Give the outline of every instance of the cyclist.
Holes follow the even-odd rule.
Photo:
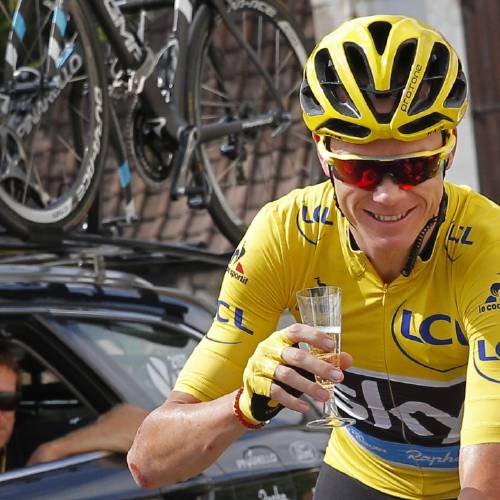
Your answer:
[[[260,427],[284,407],[304,413],[309,405],[297,396],[297,391],[323,402],[328,394],[302,370],[337,382],[337,403],[341,412],[355,418],[357,425],[333,430],[315,492],[316,499],[408,498],[459,499],[500,498],[500,206],[465,187],[443,181],[455,153],[456,129],[467,107],[467,84],[457,53],[438,32],[410,17],[374,16],[349,21],[324,38],[309,56],[300,93],[305,123],[312,132],[323,168],[330,181],[293,192],[261,209],[229,263],[212,328],[192,354],[166,403],[144,420],[127,459],[137,484],[147,487],[182,480],[203,470],[247,428]],[[299,323],[275,332],[280,313],[288,308],[298,321],[296,291],[322,282],[343,288],[343,350],[340,372],[294,345],[301,341],[328,350],[326,334]]]

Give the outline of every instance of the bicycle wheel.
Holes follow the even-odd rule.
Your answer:
[[[295,188],[315,183],[322,179],[313,143],[302,122],[299,100],[299,90],[307,52],[304,38],[286,10],[275,0],[261,0],[257,2],[232,2],[229,14],[270,75],[285,111],[291,114],[291,122],[282,134],[275,128],[269,127],[245,131],[200,146],[197,150],[199,175],[204,177],[210,188],[208,208],[216,224],[226,237],[234,243],[239,241],[252,218],[264,204],[285,194]],[[199,11],[193,23],[190,45],[188,77],[188,113],[191,121],[198,125],[251,117],[278,109],[264,78],[218,16],[206,9]]]
[[[107,92],[105,75],[95,30],[91,28],[89,11],[84,2],[48,2],[41,0],[19,0],[14,10],[13,0],[0,10],[0,25],[7,26],[9,36],[0,75],[0,94],[3,98],[4,109],[0,114],[0,219],[2,224],[21,237],[44,237],[69,231],[81,224],[95,197],[103,167],[103,159],[106,146],[108,123]]]

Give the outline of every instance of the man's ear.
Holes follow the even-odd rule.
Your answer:
[[[330,175],[328,165],[326,161],[319,153],[318,148],[316,148],[316,152],[323,171],[326,176],[330,178]],[[312,137],[316,145],[320,140],[321,139],[320,135],[313,132]]]
[[[454,128],[450,131],[455,135],[456,141],[455,145],[449,156],[448,161],[446,166],[446,170],[448,170],[450,169],[453,162],[456,150],[456,148],[458,141],[458,134],[457,127]]]

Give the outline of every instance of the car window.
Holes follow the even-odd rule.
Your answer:
[[[41,444],[64,435],[94,420],[98,415],[82,401],[76,393],[50,366],[46,360],[28,346],[16,340],[12,340],[18,363],[19,370],[18,374],[20,397],[15,409],[15,423],[12,434],[8,442],[8,462],[10,470],[24,466],[32,453]]]
[[[65,341],[70,343],[75,351],[120,394],[126,402],[149,409],[159,406],[171,392],[179,373],[197,342],[192,338],[156,325],[124,321],[86,321],[58,319],[55,322]]]

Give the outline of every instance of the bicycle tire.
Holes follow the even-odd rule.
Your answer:
[[[0,121],[1,147],[0,206],[0,223],[16,235],[33,239],[63,235],[81,225],[96,196],[104,166],[104,158],[107,145],[108,115],[107,83],[96,31],[91,24],[91,15],[85,2],[64,2],[64,9],[57,12],[57,22],[52,8],[45,2],[29,0],[31,14],[21,20],[24,32],[19,30],[19,25],[11,27],[9,39],[16,37],[16,67],[9,63],[7,50],[0,82],[0,87],[14,89],[28,75],[33,76],[35,83],[27,93],[10,92],[8,113]],[[14,164],[18,170],[16,175],[10,173]],[[53,53],[54,41],[57,37],[57,51]]]
[[[302,69],[308,53],[306,40],[284,6],[275,0],[259,0],[259,2],[240,0],[230,3],[230,14],[240,27],[250,33],[250,28],[257,30],[257,39],[247,38],[273,78],[285,108],[292,113],[292,124],[286,132],[276,138],[272,138],[273,128],[261,129],[255,138],[240,132],[238,139],[245,149],[246,158],[231,172],[230,159],[225,159],[220,149],[229,138],[200,145],[197,150],[197,164],[193,169],[208,183],[209,193],[207,207],[215,223],[224,235],[234,244],[240,240],[254,215],[264,204],[285,194],[292,189],[315,183],[323,179],[313,143],[302,122],[298,93],[302,76]],[[221,108],[238,108],[233,114],[268,112],[267,89],[263,76],[255,70],[253,63],[245,61],[246,53],[228,33],[219,15],[205,6],[198,11],[191,28],[188,75],[188,117],[196,125],[211,123],[225,117],[223,112],[207,119],[204,110],[212,110],[218,102]],[[222,86],[230,98],[219,96],[221,101],[212,102]],[[251,87],[259,92],[245,92]],[[273,50],[276,63],[273,69]]]

